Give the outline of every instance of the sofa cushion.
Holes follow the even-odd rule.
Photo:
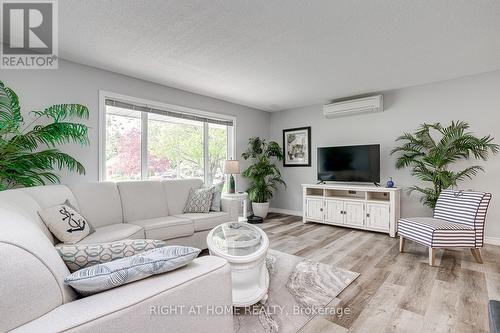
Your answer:
[[[24,217],[38,226],[53,245],[57,242],[45,224],[42,220],[38,213],[41,209],[41,207],[35,199],[21,188],[19,189],[14,189],[6,191],[0,191],[0,209],[5,208],[11,211],[18,213]]]
[[[143,227],[145,231],[146,238],[151,239],[156,239],[165,240],[180,237],[192,235],[194,232],[194,224],[192,220],[186,218],[182,218],[173,216],[165,216],[167,217],[162,217],[150,219],[134,221],[132,223],[137,225]]]
[[[95,227],[96,227],[119,223],[123,223],[123,218],[121,200],[116,183],[112,182],[89,182],[85,183],[78,183],[69,186],[75,197],[79,206],[79,212]]]
[[[203,181],[200,179],[177,179],[175,180],[166,180],[162,182],[166,195],[169,214],[170,215],[182,214],[186,205],[188,198],[189,193],[191,188],[199,188],[203,185]]]
[[[118,187],[123,209],[123,218],[126,223],[138,220],[167,216],[168,212],[166,197],[162,183],[159,181],[129,181],[125,182],[117,182]]]
[[[186,265],[198,256],[200,250],[196,248],[181,246],[167,246],[160,248],[150,250],[140,254],[106,263],[93,266],[78,271],[65,278],[65,282],[70,285],[82,295],[89,295],[110,289],[154,275],[171,271]]]
[[[95,232],[81,240],[78,244],[93,244],[110,242],[122,240],[127,239],[141,239],[145,238],[144,230],[142,227],[132,224],[119,223],[95,228]]]
[[[128,239],[126,240],[95,244],[78,244],[72,245],[60,244],[56,246],[56,249],[70,271],[70,272],[74,272],[80,269],[135,255],[149,250],[165,246],[166,245],[163,241],[143,239]]]
[[[74,207],[63,204],[40,210],[39,213],[42,219],[54,236],[59,240],[66,244],[74,244],[81,240],[90,234],[90,226],[84,217],[75,210]]]
[[[431,247],[475,247],[475,230],[471,227],[467,225],[458,223],[454,223],[439,219],[424,217],[419,217],[415,218],[403,218],[398,221],[398,234],[403,237]]]
[[[192,220],[194,223],[194,230],[197,231],[209,230],[220,224],[231,221],[231,215],[226,212],[210,212],[208,213],[187,213],[176,215],[178,217]]]
[[[38,203],[42,209],[48,208],[53,206],[63,204],[67,199],[79,212],[80,208],[76,199],[71,191],[67,186],[63,185],[51,185],[47,186],[40,186],[20,189],[35,199]]]

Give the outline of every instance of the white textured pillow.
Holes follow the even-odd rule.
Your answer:
[[[158,240],[136,239],[129,239],[125,240],[106,243],[92,244],[64,244],[56,245],[56,249],[70,271],[73,272],[83,268],[89,267],[142,253],[152,249],[163,247],[166,245],[165,242]]]
[[[82,269],[77,271],[65,278],[65,283],[69,285],[82,295],[89,295],[110,289],[135,281],[154,275],[177,269],[187,264],[197,257],[201,250],[193,247],[177,246],[167,246],[160,248],[151,250],[137,255]]]
[[[224,185],[224,181],[221,182],[210,187],[212,189],[213,193],[212,201],[210,209],[210,211],[220,212],[221,210],[221,198],[222,192]]]
[[[202,188],[198,189],[192,188],[189,193],[188,201],[184,209],[184,213],[208,213],[212,204],[213,190],[212,188]]]
[[[90,234],[90,227],[85,218],[74,209],[64,204],[62,204],[42,210],[38,212],[42,220],[53,235],[62,242],[66,244],[75,244]]]

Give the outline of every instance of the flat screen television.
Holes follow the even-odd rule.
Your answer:
[[[323,181],[356,182],[374,182],[378,183],[380,180],[380,145],[373,145],[342,146],[334,147],[319,147],[317,153],[317,168],[318,180]]]

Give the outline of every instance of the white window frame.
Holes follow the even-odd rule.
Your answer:
[[[99,90],[98,139],[99,151],[98,157],[99,171],[99,181],[106,181],[106,105],[105,103],[106,99],[120,100],[125,102],[148,106],[154,108],[171,110],[191,115],[203,116],[209,118],[232,121],[234,126],[228,126],[227,155],[227,159],[234,159],[236,155],[236,117],[234,116],[197,109],[154,101],[113,92],[103,90]],[[147,112],[143,112],[141,119],[141,179],[146,179],[148,167],[147,164],[147,123],[148,116]],[[208,128],[209,124],[204,121],[204,181],[207,182],[208,158]]]

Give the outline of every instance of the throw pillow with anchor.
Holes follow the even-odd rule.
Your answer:
[[[86,219],[73,207],[70,205],[62,204],[51,207],[38,212],[43,221],[47,227],[55,237],[65,244],[75,244],[90,234],[90,226]]]

